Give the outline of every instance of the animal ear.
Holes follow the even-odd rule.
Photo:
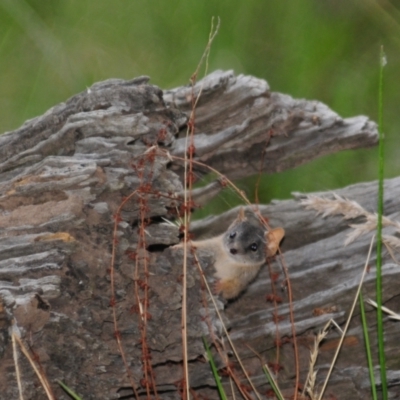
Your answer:
[[[245,215],[244,208],[242,207],[240,207],[239,212],[237,219],[237,221],[245,221],[247,219]]]
[[[278,252],[279,245],[285,234],[285,232],[283,228],[276,228],[270,231],[269,231],[265,234],[267,243],[267,257],[270,257],[276,254],[277,250]]]

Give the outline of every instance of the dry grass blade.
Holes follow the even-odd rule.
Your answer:
[[[334,199],[330,199],[312,195],[307,196],[305,199],[301,200],[301,204],[305,206],[308,209],[312,209],[317,210],[318,214],[322,214],[322,217],[326,217],[330,215],[342,215],[346,219],[352,219],[356,218],[360,216],[365,216],[369,213],[362,207],[357,202],[349,200],[338,195],[333,192]]]
[[[12,332],[11,337],[12,341],[13,355],[14,364],[16,372],[16,376],[19,393],[19,399],[21,400],[25,399],[23,397],[21,378],[19,366],[19,364],[18,349],[17,351],[15,336],[20,334],[19,333],[15,324],[15,322],[12,326]]]
[[[398,249],[400,250],[400,240],[398,237],[391,235],[383,235],[383,243],[391,248]]]
[[[195,72],[191,77],[192,93],[193,100],[192,107],[187,127],[185,146],[187,150],[185,153],[184,176],[184,185],[188,184],[187,188],[184,192],[184,202],[185,206],[184,219],[184,242],[188,242],[189,234],[188,229],[190,222],[190,207],[186,207],[191,201],[192,182],[193,170],[194,140],[195,114],[196,107],[202,93],[203,85],[195,99],[193,91],[199,70],[205,59],[205,76],[208,68],[208,59],[212,43],[219,30],[220,22],[219,18],[216,28],[214,30],[214,20],[212,17],[211,28],[209,38],[206,48]],[[184,246],[182,277],[182,341],[184,382],[185,386],[185,391],[183,395],[183,399],[190,399],[188,356],[187,329],[187,247]]]
[[[367,220],[367,222],[360,224],[351,224],[350,227],[354,229],[353,231],[348,234],[344,244],[346,246],[353,242],[354,241],[359,237],[363,235],[371,232],[375,230],[376,228],[376,221]]]
[[[48,381],[46,377],[38,368],[35,362],[32,358],[29,352],[21,340],[16,330],[17,329],[13,329],[11,334],[13,342],[15,340],[18,344],[19,345],[22,352],[26,357],[30,363],[41,383],[43,388],[45,391],[49,400],[55,400],[55,398],[53,394]]]
[[[368,255],[366,260],[362,274],[360,280],[349,315],[344,328],[343,333],[341,337],[337,348],[331,364],[325,380],[318,398],[318,400],[322,400],[323,395],[325,391],[331,375],[338,356],[344,340],[354,312],[359,296],[361,289],[368,267],[370,259],[375,238],[375,234],[371,239]]]
[[[209,284],[207,280],[202,272],[199,260],[197,256],[196,252],[193,253],[195,259],[197,268],[198,268],[204,284],[209,294],[215,311],[221,324],[223,330],[234,354],[245,376],[257,398],[257,399],[261,400],[261,398],[249,376],[233,343],[231,339],[227,328],[220,313],[213,294]],[[245,399],[247,395],[242,391],[241,386],[238,382],[236,382],[238,389],[242,394]],[[232,390],[232,395],[235,392]],[[218,349],[218,346],[215,347]]]
[[[395,256],[394,253],[395,250],[399,251],[400,249],[400,239],[392,235],[382,235],[382,241],[389,253],[391,257],[396,264],[400,264],[400,263]]]
[[[389,319],[390,318],[394,320],[399,320],[400,322],[400,314],[396,313],[388,308],[383,306],[381,307],[382,311],[383,311],[389,315]],[[367,299],[367,303],[368,303],[374,307],[377,308],[378,306],[376,302],[370,299]]]
[[[359,224],[352,224],[349,226],[355,230],[346,236],[348,237],[345,242],[345,246],[349,244],[355,240],[360,236],[376,230],[377,226],[378,216],[376,213],[368,213],[364,216],[366,217],[366,222]],[[397,229],[399,229],[399,225],[397,221],[393,221],[386,217],[382,217],[382,226],[384,227],[393,226]],[[397,244],[399,247],[400,240]]]
[[[351,243],[361,236],[376,230],[378,217],[376,213],[371,213],[366,210],[359,204],[355,201],[344,198],[334,193],[333,192],[334,199],[321,197],[314,195],[310,195],[300,201],[302,205],[309,209],[314,209],[325,218],[325,217],[333,215],[342,215],[345,220],[354,219],[358,217],[365,217],[366,221],[362,223],[349,225],[354,230],[348,234],[344,244],[347,245]],[[400,234],[400,223],[392,220],[386,217],[382,217],[382,226],[386,227],[393,226]],[[388,247],[395,248],[400,248],[400,240],[392,235],[385,243]]]
[[[316,336],[314,339],[314,345],[310,355],[310,362],[308,374],[305,383],[305,387],[303,392],[303,396],[305,390],[309,396],[311,400],[317,399],[317,394],[315,390],[315,385],[317,373],[318,372],[315,368],[316,363],[318,356],[318,352],[320,344],[324,340],[328,333],[332,320],[330,320],[324,327]]]

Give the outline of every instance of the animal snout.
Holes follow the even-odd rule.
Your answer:
[[[237,250],[233,248],[231,250],[230,248],[230,253],[234,255],[235,254],[237,254]]]

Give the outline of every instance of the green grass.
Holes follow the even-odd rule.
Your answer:
[[[144,0],[126,2],[75,0],[60,2],[32,0],[0,1],[0,132],[17,128],[27,119],[40,114],[97,81],[113,77],[129,79],[142,74],[151,75],[152,82],[166,89],[187,83],[197,64],[206,44],[212,15],[221,17],[221,28],[212,48],[209,71],[221,68],[265,78],[273,90],[291,94],[296,97],[321,100],[344,117],[363,114],[376,118],[376,87],[377,73],[374,60],[380,44],[384,43],[390,62],[385,73],[388,81],[397,82],[400,65],[400,6],[384,6],[377,2],[357,0],[341,2],[313,0],[259,1],[221,0],[217,2]],[[329,190],[352,183],[376,179],[375,152],[368,150],[361,150],[322,159],[295,170],[264,177],[260,195],[262,202],[274,198],[288,198],[293,190],[304,191]],[[399,140],[396,134],[400,121],[397,105],[398,88],[393,84],[385,90],[387,124],[394,133],[387,132],[389,138],[386,142],[386,177],[396,176],[400,167],[396,151]],[[225,202],[216,206],[218,210],[229,208],[230,197]],[[241,183],[247,188],[251,181]]]
[[[79,396],[72,390],[66,385],[61,381],[58,381],[58,383],[70,397],[74,400],[84,400]]]
[[[388,393],[384,344],[384,333],[382,303],[383,299],[382,276],[382,222],[384,210],[384,164],[385,160],[384,153],[383,112],[383,97],[384,89],[383,84],[384,68],[386,64],[386,58],[382,46],[380,52],[380,61],[378,91],[378,124],[379,136],[378,159],[378,202],[377,206],[378,212],[376,242],[377,240],[376,250],[377,254],[376,261],[376,292],[377,314],[376,312],[377,324],[378,350],[381,382],[382,400],[388,400]],[[373,399],[378,399],[374,375],[374,370],[371,347],[368,332],[368,327],[365,312],[362,293],[360,292],[359,298],[362,323],[368,365]]]
[[[206,352],[208,360],[210,364],[210,366],[217,388],[219,395],[221,400],[226,400],[227,398],[223,387],[221,381],[221,379],[218,373],[218,370],[215,364],[214,359],[206,339],[207,338],[203,337],[203,342]]]
[[[374,368],[372,356],[371,351],[371,346],[369,338],[368,330],[368,326],[366,316],[362,291],[360,291],[359,297],[360,311],[362,322],[363,332],[366,351],[368,367],[371,386],[372,398],[374,400],[378,400],[375,381],[374,372]]]
[[[377,314],[377,326],[378,340],[379,358],[381,382],[383,400],[388,400],[385,354],[384,347],[384,334],[383,321],[382,300],[382,220],[384,209],[384,142],[383,119],[383,70],[386,63],[386,57],[383,51],[383,45],[380,52],[380,66],[378,98],[379,118],[379,140],[378,171],[379,169],[378,204],[377,239],[376,282],[376,292]]]
[[[272,389],[278,400],[284,400],[284,399],[269,369],[268,370],[268,366],[265,364],[263,367],[263,371]]]

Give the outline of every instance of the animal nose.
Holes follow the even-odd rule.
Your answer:
[[[235,254],[237,254],[237,250],[233,248],[231,250],[230,248],[230,253],[234,255]]]

